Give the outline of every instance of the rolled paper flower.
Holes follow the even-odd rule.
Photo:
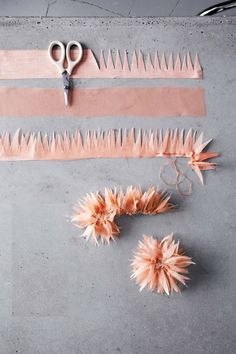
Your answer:
[[[139,241],[138,247],[134,252],[134,256],[131,264],[132,270],[131,279],[134,279],[139,286],[141,291],[146,287],[152,291],[156,291],[161,294],[166,293],[168,296],[174,292],[180,292],[180,284],[184,285],[189,278],[185,275],[188,274],[188,266],[194,263],[190,257],[184,255],[179,246],[179,242],[176,242],[173,238],[173,233],[160,240],[156,239],[151,236],[144,235],[143,241]]]
[[[111,189],[106,188],[105,191],[104,196],[98,192],[87,194],[85,198],[76,205],[74,209],[74,214],[71,219],[75,226],[79,228],[85,228],[85,232],[81,235],[87,239],[91,239],[97,245],[99,237],[100,239],[108,243],[112,239],[114,240],[118,235],[120,231],[114,220],[116,216],[124,215],[147,214],[155,215],[173,209],[175,206],[169,202],[170,196],[166,193],[161,192],[152,187],[144,192],[138,187],[129,186],[124,193],[122,189],[117,190],[117,188]]]
[[[85,230],[82,236],[83,236],[87,239],[91,238],[93,242],[97,244],[100,235],[102,241],[109,243],[110,239],[114,239],[119,233],[119,227],[114,223],[115,211],[108,210],[104,199],[99,193],[91,193],[86,195],[83,202],[80,202],[78,206],[75,206],[74,210],[74,214],[72,217],[72,223],[79,228],[85,228]]]

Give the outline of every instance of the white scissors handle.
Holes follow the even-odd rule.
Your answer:
[[[66,54],[65,47],[63,43],[57,40],[55,40],[51,42],[48,49],[48,54],[50,59],[57,67],[61,75],[65,70],[64,65],[64,63]],[[54,57],[53,54],[53,49],[55,46],[59,46],[61,51],[60,57],[57,61]]]
[[[76,41],[71,41],[67,44],[66,49],[66,57],[68,64],[67,71],[70,76],[75,66],[81,61],[83,53],[83,51],[82,47],[80,43]],[[72,60],[71,55],[71,47],[73,46],[77,47],[78,50],[77,57],[75,60]]]

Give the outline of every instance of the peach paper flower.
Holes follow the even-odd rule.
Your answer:
[[[132,268],[132,273],[131,278],[136,280],[136,282],[140,287],[140,292],[146,287],[153,291],[157,291],[158,293],[170,295],[174,292],[180,292],[179,284],[185,285],[186,280],[190,279],[186,275],[188,272],[187,267],[194,263],[190,257],[183,255],[183,254],[179,247],[179,242],[173,241],[173,234],[170,234],[161,241],[150,236],[144,236],[143,241],[139,241],[138,246],[134,253],[134,257],[131,264]]]
[[[175,206],[169,202],[170,198],[170,195],[159,191],[153,187],[144,192],[138,187],[128,186],[125,192],[121,189],[117,190],[116,188],[112,189],[106,188],[104,196],[99,193],[100,192],[87,194],[83,201],[79,202],[74,209],[74,214],[71,220],[77,228],[86,228],[82,236],[83,236],[87,239],[91,238],[93,242],[97,244],[100,237],[102,241],[108,242],[112,239],[114,240],[118,235],[120,231],[114,220],[116,216],[125,215],[147,214],[154,215],[168,211],[174,208]]]

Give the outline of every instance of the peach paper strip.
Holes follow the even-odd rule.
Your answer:
[[[0,117],[49,117],[56,116],[85,117],[128,116],[139,117],[164,117],[187,116],[202,116],[206,115],[204,97],[204,89],[200,88],[159,87],[159,88],[124,88],[119,87],[113,88],[98,88],[100,89],[87,88],[75,89],[71,91],[72,103],[67,108],[64,104],[63,89],[23,88],[9,88],[5,87],[0,89]]]
[[[109,50],[106,56],[102,50],[99,61],[97,61],[91,49],[84,49],[82,61],[73,72],[73,77],[84,78],[183,78],[202,79],[202,70],[197,53],[193,62],[189,52],[181,55],[179,53],[175,56],[171,53],[167,61],[165,53],[159,57],[157,50],[153,56],[149,50],[145,60],[141,51],[133,51],[132,55],[128,58],[127,50],[121,53],[118,49],[115,55]],[[58,70],[48,58],[47,50],[0,50],[0,79],[13,79],[55,78],[59,77]]]
[[[204,150],[212,140],[203,141],[203,132],[199,136],[196,131],[190,129],[186,135],[184,130],[178,131],[178,129],[172,130],[167,129],[165,133],[155,130],[151,130],[148,132],[140,130],[135,134],[134,128],[129,131],[118,130],[117,135],[113,129],[106,132],[98,131],[88,132],[83,139],[79,129],[72,133],[55,133],[51,136],[40,132],[36,134],[30,132],[22,133],[18,130],[12,137],[9,132],[3,133],[0,137],[0,161],[35,160],[71,160],[93,158],[133,158],[156,157],[184,157],[189,159],[188,164],[197,174],[203,184],[202,173],[200,171],[214,169],[217,164],[207,161],[219,155],[214,152],[204,152]]]

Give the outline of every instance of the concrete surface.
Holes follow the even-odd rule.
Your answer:
[[[91,0],[87,1],[83,0],[13,0],[9,1],[5,0],[0,0],[0,16],[68,16],[116,16],[125,17],[158,16],[195,16],[200,12],[208,7],[220,2],[220,0],[147,0]],[[236,8],[217,14],[217,16],[231,16],[236,15]]]
[[[107,246],[94,247],[79,237],[81,232],[68,222],[75,201],[89,191],[103,190],[104,186],[139,184],[143,187],[159,184],[158,175],[163,159],[105,159],[65,162],[13,162],[0,164],[0,267],[1,271],[0,312],[0,354],[101,354],[105,353],[144,354],[235,354],[235,294],[236,290],[235,195],[236,191],[235,172],[235,139],[236,133],[235,104],[235,18],[151,19],[48,19],[36,18],[8,19],[0,18],[0,49],[29,48],[47,48],[49,41],[56,38],[67,41],[74,37],[98,53],[101,48],[133,48],[168,50],[198,50],[204,71],[204,80],[77,80],[75,85],[84,86],[144,85],[203,86],[206,90],[207,118],[140,119],[135,118],[101,118],[97,119],[55,118],[36,118],[32,119],[0,118],[0,131],[7,129],[13,131],[18,128],[48,131],[81,128],[84,133],[85,129],[130,127],[157,128],[194,128],[204,130],[206,138],[215,138],[210,149],[222,153],[217,171],[205,173],[206,186],[202,187],[193,173],[188,172],[194,183],[193,195],[182,200],[173,190],[173,200],[179,203],[178,211],[154,217],[120,218],[119,223],[123,231],[118,242]],[[129,279],[130,271],[129,265],[132,252],[144,233],[161,237],[173,231],[196,263],[191,272],[191,281],[182,294],[169,297],[153,294],[145,290],[140,294],[134,282]],[[59,80],[1,82],[0,85],[39,85],[45,87],[60,86]]]

